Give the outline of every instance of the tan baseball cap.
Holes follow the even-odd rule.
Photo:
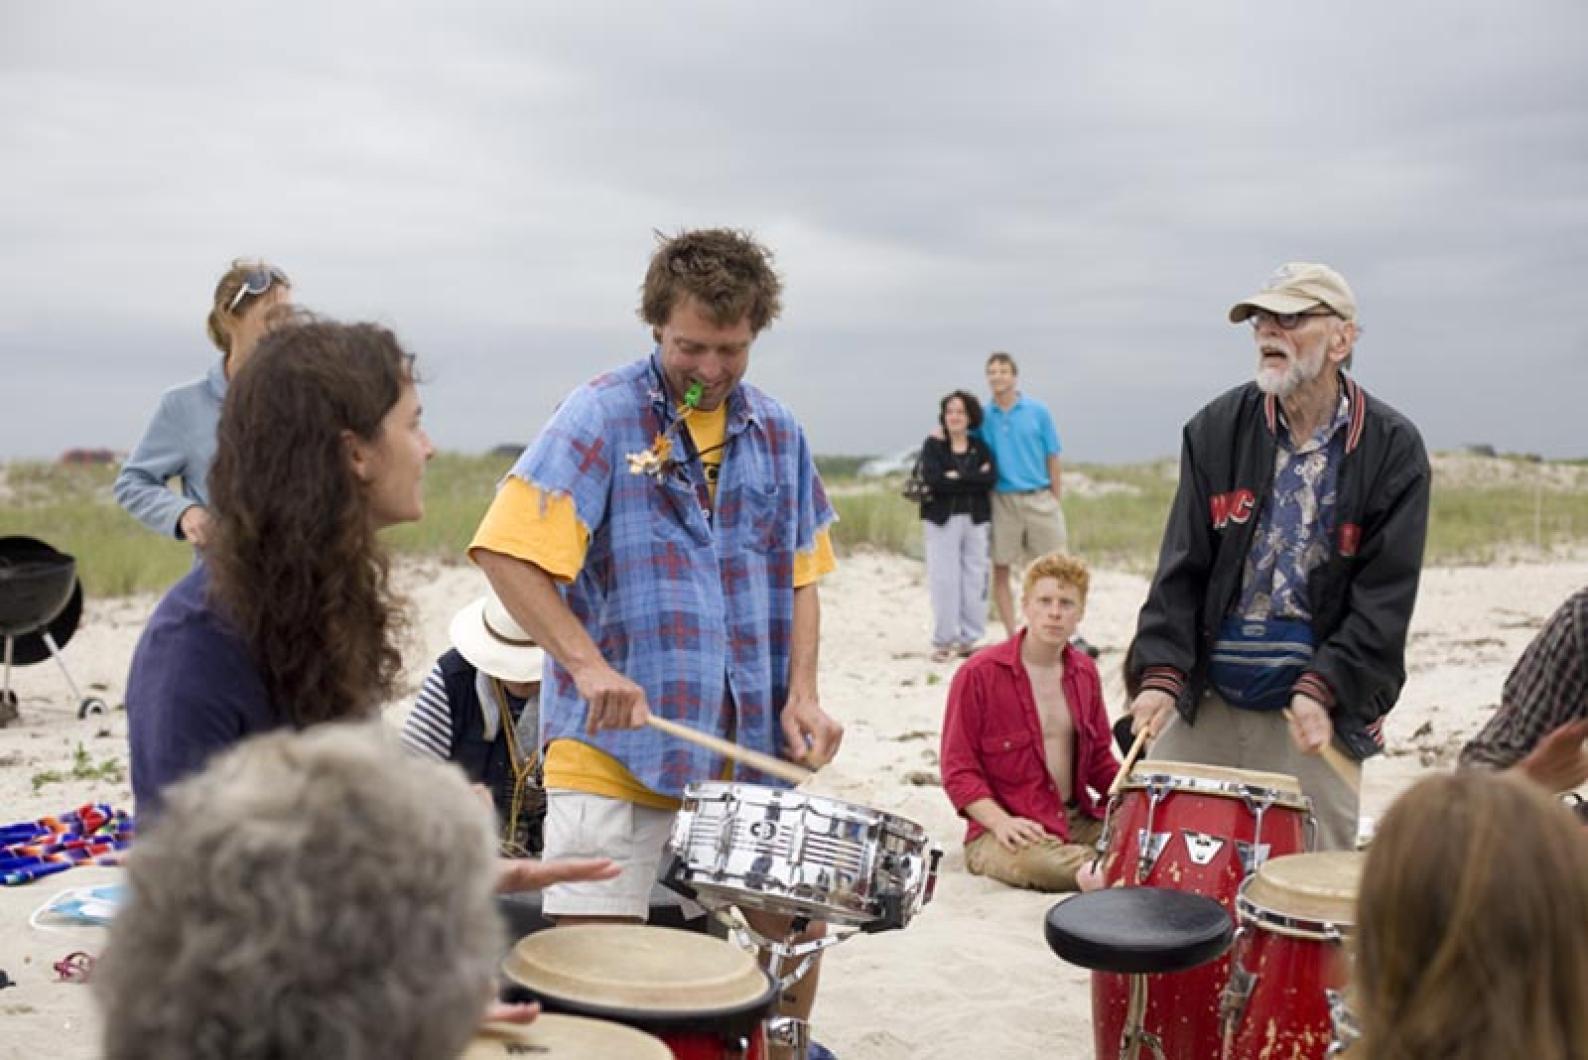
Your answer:
[[[1232,306],[1228,313],[1229,321],[1237,323],[1244,321],[1259,309],[1278,314],[1301,313],[1323,306],[1347,321],[1354,321],[1356,317],[1356,302],[1350,287],[1338,272],[1326,265],[1314,263],[1292,262],[1280,266],[1269,278],[1260,292]]]

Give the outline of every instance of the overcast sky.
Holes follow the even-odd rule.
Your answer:
[[[1254,367],[1250,335],[1223,315],[1284,260],[1326,260],[1354,284],[1366,330],[1356,355],[1359,380],[1418,421],[1431,448],[1485,441],[1507,450],[1588,456],[1582,405],[1588,390],[1588,6],[1578,1],[1481,5],[1367,2],[869,3],[131,3],[0,1],[0,456],[52,456],[68,446],[131,448],[164,388],[201,374],[215,355],[202,331],[211,288],[231,257],[262,254],[291,273],[297,300],[336,317],[384,320],[420,355],[429,427],[442,448],[469,450],[530,438],[571,385],[650,348],[633,308],[655,230],[720,224],[751,229],[774,249],[786,283],[785,314],[755,345],[749,377],[796,408],[818,452],[889,452],[919,440],[947,389],[982,389],[981,364],[993,348],[1019,358],[1024,388],[1051,404],[1070,460],[1117,462],[1174,453],[1183,420]]]

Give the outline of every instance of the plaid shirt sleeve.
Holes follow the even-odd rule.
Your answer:
[[[606,387],[603,379],[576,389],[557,409],[550,422],[512,468],[510,474],[532,485],[546,496],[566,495],[572,499],[579,526],[588,534],[605,520],[612,476],[625,455],[614,451],[601,397]]]
[[[1571,596],[1552,616],[1524,652],[1505,683],[1500,708],[1481,731],[1462,750],[1459,763],[1465,767],[1509,768],[1528,754],[1545,735],[1569,721],[1588,717],[1588,587]]]

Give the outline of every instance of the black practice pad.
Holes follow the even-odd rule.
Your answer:
[[[1196,967],[1223,954],[1232,942],[1234,927],[1230,916],[1218,901],[1204,896],[1152,887],[1116,887],[1077,895],[1053,906],[1045,917],[1045,935],[1050,948],[1065,962],[1095,970],[1127,974],[1176,972]]]

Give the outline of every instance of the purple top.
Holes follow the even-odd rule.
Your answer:
[[[133,789],[140,826],[151,821],[161,810],[165,787],[202,768],[209,758],[251,735],[285,726],[289,722],[273,708],[259,672],[244,642],[213,610],[208,599],[206,568],[200,563],[163,597],[141,636],[131,664],[126,694]]]

